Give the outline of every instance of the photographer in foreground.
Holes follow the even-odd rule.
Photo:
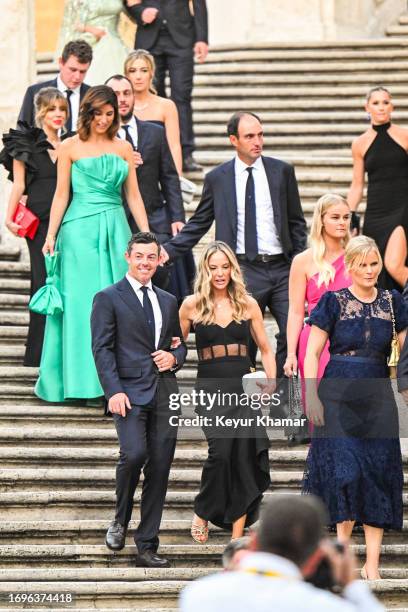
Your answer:
[[[295,611],[299,610],[316,612],[320,610],[327,612],[343,611],[376,612],[384,610],[383,606],[378,602],[365,583],[354,579],[356,571],[354,556],[346,546],[341,553],[337,547],[324,539],[326,516],[323,504],[314,496],[280,495],[274,495],[264,508],[258,531],[252,542],[253,552],[243,558],[237,570],[207,577],[194,582],[182,592],[180,606],[182,612],[266,612]],[[338,595],[326,589],[337,590]],[[311,583],[319,584],[322,588],[318,588]]]

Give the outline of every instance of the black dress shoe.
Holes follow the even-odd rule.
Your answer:
[[[117,521],[113,521],[108,529],[105,539],[105,543],[108,548],[115,551],[118,551],[124,548],[127,528],[123,526]]]
[[[202,170],[202,166],[197,163],[194,159],[192,155],[188,155],[190,156],[186,156],[183,160],[183,166],[182,168],[184,172],[191,172],[198,171]]]
[[[156,553],[150,550],[147,550],[141,553],[136,556],[136,566],[139,567],[162,568],[170,567],[170,564],[168,560],[161,557]]]

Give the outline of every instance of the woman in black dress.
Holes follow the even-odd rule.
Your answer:
[[[31,263],[31,278],[30,297],[45,284],[46,276],[44,257],[42,253],[48,226],[50,209],[57,181],[57,158],[60,141],[59,132],[66,122],[68,108],[66,98],[55,88],[47,87],[39,91],[35,99],[36,124],[41,127],[32,127],[24,123],[19,123],[18,130],[12,130],[3,136],[4,148],[0,154],[0,161],[9,172],[9,178],[13,183],[6,215],[6,226],[14,235],[18,236],[19,225],[12,220],[18,204],[24,193],[27,195],[27,206],[40,220],[38,229],[33,239],[26,238]],[[36,367],[40,364],[45,324],[45,316],[30,311],[29,327],[24,360],[24,365]]]
[[[384,260],[384,268],[379,277],[379,287],[392,289],[404,286],[407,279],[408,270],[405,266],[406,250],[406,235],[408,228],[408,130],[391,123],[391,116],[393,106],[390,93],[384,87],[376,87],[368,92],[366,104],[366,110],[370,117],[371,127],[357,138],[352,144],[353,164],[353,177],[348,196],[348,202],[351,210],[355,213],[363,195],[365,171],[368,176],[367,203],[363,233],[374,239]],[[405,258],[402,250],[405,245]]]
[[[248,354],[248,342],[251,334],[260,349],[264,369],[268,380],[260,386],[259,392],[269,393],[273,392],[276,373],[275,357],[266,335],[262,315],[257,302],[246,292],[240,268],[232,250],[224,242],[216,241],[207,246],[200,259],[194,293],[185,299],[180,310],[180,319],[184,338],[188,335],[192,324],[195,328],[198,362],[197,387],[211,394],[243,393],[242,377],[251,371],[251,364]],[[268,450],[269,444],[265,429],[252,424],[244,425],[235,432],[214,424],[216,415],[242,419],[241,423],[257,414],[250,407],[227,401],[220,401],[209,412],[204,405],[197,409],[198,413],[212,418],[213,422],[203,427],[208,443],[208,456],[203,468],[200,491],[195,500],[191,533],[194,540],[204,544],[208,537],[208,521],[225,529],[232,529],[232,539],[241,537],[245,526],[252,524],[256,519],[263,492],[270,486]]]

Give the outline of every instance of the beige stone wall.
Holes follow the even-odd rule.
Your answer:
[[[407,8],[407,0],[250,0],[234,0],[232,11],[230,0],[207,0],[210,19],[210,41],[212,45],[261,43],[336,40],[373,38],[382,36],[387,26],[394,22]]]
[[[23,96],[27,86],[35,80],[34,27],[34,0],[1,0],[0,39],[0,79],[1,83],[0,102],[0,133],[2,134],[15,124]],[[6,180],[4,171],[1,166],[0,175],[0,237],[2,242],[13,240],[12,235],[3,229],[4,212],[10,186]]]

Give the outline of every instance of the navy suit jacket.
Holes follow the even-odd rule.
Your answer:
[[[196,41],[208,42],[208,20],[206,0],[192,0],[194,15],[191,14],[188,0],[142,0],[140,4],[128,8],[124,0],[124,6],[129,15],[136,21],[137,25],[135,44],[135,49],[140,48],[150,50],[155,44],[160,33],[160,29],[164,20],[171,37],[179,48],[193,47]],[[150,7],[159,9],[158,17],[150,24],[145,24],[142,19],[143,10]]]
[[[171,223],[178,221],[184,222],[185,218],[179,178],[174,163],[168,144],[164,128],[156,124],[146,121],[141,121],[136,118],[138,141],[137,149],[141,155],[144,163],[136,169],[139,188],[146,210],[151,231],[158,234],[171,234]],[[132,231],[136,231],[136,225],[126,203],[125,208]]]
[[[226,242],[235,252],[237,239],[237,201],[235,179],[235,158],[219,166],[208,173],[205,178],[201,200],[194,214],[180,232],[170,241],[164,245],[171,259],[182,255],[194,246],[210,228],[215,220],[215,239]],[[301,206],[296,178],[293,167],[284,161],[268,157],[262,157],[269,185],[274,217],[274,221],[285,257],[289,261],[298,253],[305,249],[307,237],[306,224]]]
[[[177,370],[159,373],[150,354],[155,350],[142,305],[126,277],[116,283],[97,293],[94,298],[91,316],[92,348],[98,375],[107,400],[117,393],[122,392],[127,394],[131,403],[137,405],[146,405],[152,401],[160,384],[161,397],[177,391],[175,372],[183,365],[187,351],[180,327],[177,302],[174,296],[154,286],[162,314],[163,323],[158,348],[172,352],[177,359]],[[170,349],[172,336],[178,336],[183,341],[177,349]]]

